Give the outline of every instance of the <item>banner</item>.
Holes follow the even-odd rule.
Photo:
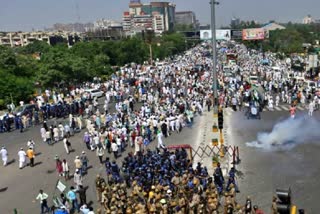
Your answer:
[[[219,40],[225,40],[229,41],[231,37],[231,31],[229,30],[216,30],[216,39]]]
[[[208,40],[212,39],[212,35],[211,30],[200,30],[200,39],[203,40]]]
[[[231,38],[231,30],[227,30],[217,29],[216,32],[216,40],[225,40],[229,41]],[[203,40],[210,40],[212,39],[212,35],[211,30],[200,30],[200,39]]]
[[[265,32],[264,29],[260,28],[254,28],[250,29],[243,29],[242,34],[242,39],[245,40],[264,40],[265,36]]]
[[[57,188],[62,194],[66,188],[66,186],[59,180],[57,183],[56,189]]]
[[[235,40],[236,39],[242,39],[242,30],[232,30],[231,33],[231,38]]]

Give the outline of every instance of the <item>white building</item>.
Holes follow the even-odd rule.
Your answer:
[[[305,24],[309,24],[313,23],[313,19],[311,15],[307,15],[309,16],[304,17],[302,23]]]
[[[265,26],[261,27],[267,31],[282,30],[286,29],[285,27],[276,23],[272,22],[271,23],[264,25]]]
[[[122,27],[122,24],[119,22],[113,20],[101,19],[94,22],[94,27],[95,31],[97,29],[106,29],[116,27]]]
[[[35,41],[43,41],[49,44],[50,46],[50,38],[53,37],[59,36],[64,38],[68,41],[68,36],[72,35],[76,35],[75,33],[65,32],[47,32],[39,31],[37,32],[6,32],[0,33],[0,45],[4,45],[13,47],[18,46],[25,46]]]
[[[157,13],[153,13],[153,28],[155,33],[160,34],[165,31],[165,29],[164,16],[161,14]]]

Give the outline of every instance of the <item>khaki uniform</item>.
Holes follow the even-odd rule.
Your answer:
[[[105,184],[105,180],[99,176],[98,175],[95,181],[97,193],[97,199],[100,203],[102,198],[102,193],[103,189],[102,188]]]

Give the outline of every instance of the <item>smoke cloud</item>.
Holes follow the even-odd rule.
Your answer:
[[[304,117],[296,118],[294,119],[290,118],[276,124],[270,133],[258,133],[256,141],[246,143],[247,146],[252,147],[260,148],[265,150],[284,149],[289,149],[299,144],[306,143],[311,143],[320,140],[320,132],[319,130],[320,126],[320,122],[315,119],[311,117],[306,116]]]

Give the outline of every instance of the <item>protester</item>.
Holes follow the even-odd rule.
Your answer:
[[[38,196],[37,194],[36,200],[39,200],[40,202],[41,214],[49,212],[50,210],[47,203],[48,196],[47,194],[42,191],[44,190],[40,190]]]
[[[34,166],[34,162],[35,154],[32,147],[29,147],[29,148],[26,153],[27,157],[28,157],[30,162],[29,163],[30,167],[33,167]]]
[[[26,157],[27,155],[23,149],[22,147],[18,153],[19,159],[19,169],[22,169],[23,168],[26,161]]]
[[[69,167],[67,162],[66,159],[63,159],[62,163],[62,167],[63,175],[66,181],[69,179]]]
[[[4,147],[6,146],[2,146],[1,151],[0,149],[1,157],[3,162],[3,166],[7,166],[8,158],[8,152],[6,148]]]

